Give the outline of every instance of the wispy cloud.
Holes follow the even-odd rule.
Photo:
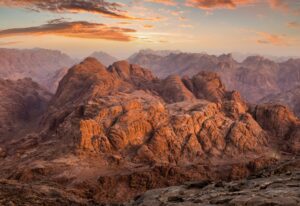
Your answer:
[[[256,1],[254,0],[187,0],[186,3],[187,6],[193,7],[201,9],[209,10],[216,9],[234,9],[242,5],[248,5]]]
[[[259,35],[258,39],[255,41],[259,44],[268,44],[278,46],[289,46],[290,44],[290,39],[287,37],[283,35],[271,34],[272,33],[262,32],[258,32],[257,34]]]
[[[12,41],[10,42],[0,42],[0,46],[9,46],[14,45],[20,43],[20,41]]]
[[[156,3],[165,4],[166,5],[173,6],[178,5],[176,4],[178,3],[173,0],[147,0],[145,1]]]
[[[289,28],[298,29],[300,29],[300,23],[295,21],[291,22],[288,22],[287,25]]]
[[[112,18],[127,19],[131,19],[140,20],[141,18],[136,17],[128,15],[125,11],[122,10],[124,5],[118,3],[114,3],[108,2],[104,0],[0,0],[0,6],[15,7],[19,7],[28,9],[36,11],[47,11],[59,13],[65,12],[72,13],[78,13],[83,12],[100,14],[104,16]]]
[[[154,27],[154,26],[149,24],[145,24],[144,26],[143,24],[143,28],[148,29],[153,29]]]
[[[70,22],[58,21],[60,22],[48,23],[40,26],[20,28],[15,28],[3,30],[0,30],[0,38],[16,36],[30,35],[34,36],[43,35],[53,35],[69,37],[91,39],[101,39],[119,41],[130,41],[135,38],[129,34],[137,31],[132,29],[116,27],[111,27],[104,24],[94,23],[83,21]]]
[[[268,0],[271,7],[272,8],[276,10],[278,10],[286,13],[290,13],[295,15],[299,15],[300,13],[300,9],[299,7],[297,8],[291,5],[292,3],[294,4],[296,3],[297,5],[297,1],[295,0]]]
[[[269,0],[269,2],[270,6],[274,9],[277,9],[285,12],[289,11],[289,7],[288,3],[284,0]]]

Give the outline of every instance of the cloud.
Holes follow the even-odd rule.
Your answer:
[[[258,32],[259,38],[255,41],[259,44],[268,44],[278,46],[289,46],[290,44],[290,38],[289,40],[286,36],[282,35],[271,34],[266,32]]]
[[[127,19],[142,20],[137,17],[129,16],[126,12],[122,11],[123,5],[119,3],[112,3],[105,0],[0,0],[0,6],[19,7],[29,9],[36,11],[47,11],[59,13],[65,12],[70,13],[78,13],[83,12],[100,14],[104,16],[112,18]]]
[[[20,41],[14,41],[10,42],[0,42],[0,46],[8,46],[20,43]]]
[[[256,1],[254,0],[186,0],[186,5],[188,6],[206,10],[219,9],[234,9],[239,6],[244,5],[248,5]]]
[[[190,24],[180,24],[179,26],[182,28],[194,28],[194,26]]]
[[[59,36],[79,38],[92,39],[99,39],[119,41],[130,41],[135,38],[129,34],[136,32],[135,30],[126,28],[115,27],[111,27],[104,24],[94,23],[83,21],[70,22],[58,21],[60,22],[48,23],[40,26],[21,28],[15,28],[3,30],[0,30],[0,38],[15,36],[32,35],[32,36],[47,35],[55,35]]]
[[[296,29],[300,29],[300,23],[298,22],[294,22],[296,21],[287,23],[287,26],[290,28]]]
[[[271,8],[280,10],[281,11],[287,12],[290,9],[289,6],[285,0],[269,0],[269,5],[270,3]]]
[[[286,13],[290,13],[294,15],[300,15],[300,8],[295,8],[297,7],[297,3],[296,1],[286,0],[268,0],[269,3],[272,9],[278,10]],[[293,2],[293,7],[292,5]]]
[[[155,26],[148,24],[146,24],[142,26],[146,29],[153,29],[154,27]]]
[[[165,4],[163,5],[174,6],[178,4],[174,1],[172,0],[147,0],[145,1],[156,3]]]

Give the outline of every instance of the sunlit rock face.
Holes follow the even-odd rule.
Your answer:
[[[183,77],[172,75],[162,79],[157,78],[149,71],[137,65],[122,61],[116,62],[107,68],[94,58],[87,58],[81,63],[70,68],[59,84],[58,88],[39,124],[39,129],[16,142],[10,147],[5,148],[5,161],[0,162],[0,168],[4,168],[0,178],[19,181],[27,186],[38,184],[54,189],[66,199],[74,195],[72,201],[87,204],[91,202],[103,203],[108,202],[124,202],[145,191],[150,189],[178,184],[193,180],[229,180],[243,178],[279,160],[278,152],[287,151],[294,154],[298,152],[299,132],[299,121],[286,107],[270,105],[253,106],[244,101],[238,92],[227,91],[219,76],[215,73],[203,71],[189,77]],[[53,182],[63,188],[62,191],[52,184]],[[18,185],[15,181],[9,185]]]

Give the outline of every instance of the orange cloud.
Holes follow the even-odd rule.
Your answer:
[[[300,15],[300,8],[295,8],[295,6],[291,6],[292,1],[286,0],[268,0],[271,7],[272,8],[283,12],[290,13],[296,15]],[[295,0],[293,3],[296,3],[295,5],[298,3]]]
[[[259,37],[256,42],[259,44],[269,44],[277,46],[289,46],[290,42],[289,44],[290,41],[286,36],[282,35],[271,34],[266,32],[259,32],[257,34],[261,37]]]
[[[171,6],[174,6],[178,4],[174,1],[172,0],[145,0],[149,2],[150,2],[163,4]]]
[[[186,3],[187,6],[195,7],[196,8],[208,10],[217,9],[234,9],[239,6],[243,5],[247,5],[252,3],[256,1],[254,0],[187,0]]]
[[[36,11],[49,11],[59,13],[65,12],[72,13],[78,13],[83,12],[100,14],[107,17],[114,18],[125,19],[140,20],[144,20],[137,17],[129,16],[125,11],[121,10],[123,7],[123,5],[119,3],[112,3],[105,0],[0,0],[0,6],[19,7],[29,9]]]
[[[135,38],[129,34],[137,31],[132,29],[116,27],[110,27],[104,24],[85,22],[87,21],[68,22],[64,22],[60,21],[58,22],[50,23],[35,27],[17,28],[2,30],[0,30],[0,38],[15,36],[31,35],[35,36],[42,35],[55,35],[69,37],[91,39],[99,39],[119,41],[130,41]]]
[[[155,27],[152,25],[147,24],[143,26],[145,29],[151,29]]]
[[[270,3],[271,8],[280,10],[285,12],[289,11],[289,7],[286,1],[284,0],[269,0],[269,5]]]
[[[20,41],[15,41],[11,42],[0,42],[0,46],[8,46],[20,43]]]

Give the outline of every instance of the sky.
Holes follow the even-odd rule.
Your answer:
[[[0,0],[0,47],[11,48],[43,48],[60,50],[74,57],[81,57],[89,55],[95,51],[103,51],[120,58],[125,58],[138,50],[148,48],[158,50],[180,50],[186,52],[205,52],[211,54],[218,54],[235,52],[279,56],[300,56],[300,0],[115,0],[5,0]]]

